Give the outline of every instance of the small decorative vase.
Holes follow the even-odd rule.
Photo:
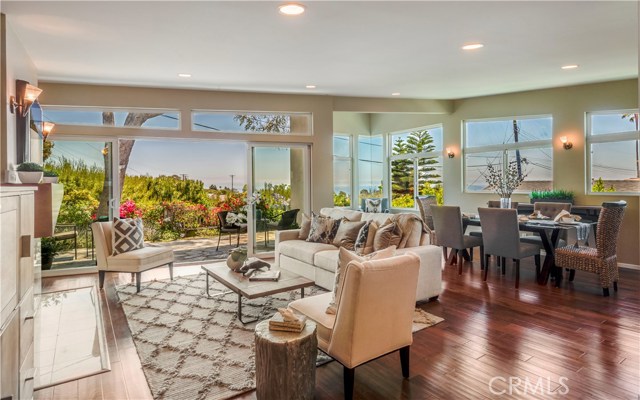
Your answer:
[[[237,248],[232,250],[226,261],[227,265],[231,270],[235,272],[241,267],[242,267],[244,263],[247,258],[246,249]]]
[[[500,198],[500,208],[511,208],[511,198]]]

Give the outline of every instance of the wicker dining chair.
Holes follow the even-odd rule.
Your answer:
[[[432,195],[428,196],[417,196],[415,197],[422,219],[427,227],[429,231],[430,244],[436,244],[436,234],[433,221],[433,215],[431,209],[432,206],[437,206],[437,200],[435,196]]]
[[[557,267],[571,269],[569,280],[573,281],[575,270],[579,270],[598,274],[603,292],[603,296],[609,296],[609,286],[613,282],[614,292],[618,289],[617,241],[626,206],[626,201],[604,202],[598,219],[597,228],[596,247],[568,246],[557,249],[555,253],[555,262]]]

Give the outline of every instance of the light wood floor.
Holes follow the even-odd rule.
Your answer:
[[[466,262],[462,276],[454,266],[447,266],[443,273],[443,291],[439,300],[420,306],[427,311],[445,318],[444,322],[415,334],[411,354],[411,377],[407,380],[402,379],[398,354],[393,354],[360,367],[356,371],[355,395],[356,399],[473,399],[496,398],[634,399],[640,398],[640,271],[621,270],[620,289],[609,298],[602,297],[596,276],[578,272],[574,283],[564,281],[562,289],[534,284],[534,266],[528,262],[523,263],[519,290],[514,290],[514,276],[510,267],[502,277],[493,266],[487,283],[482,281],[479,264]],[[129,274],[109,274],[101,298],[112,368],[110,372],[63,384],[36,392],[35,399],[152,399],[122,310],[117,301],[114,286],[129,281]],[[336,361],[316,369],[316,399],[343,399],[342,368]],[[96,283],[97,274],[71,277],[46,278],[43,282],[43,291],[61,290]],[[513,386],[515,391],[498,396],[489,390],[492,378],[494,392],[508,390],[509,377],[517,377],[536,386],[542,377],[543,386],[537,386],[537,394],[523,394],[524,383]],[[168,278],[168,271],[163,268],[146,273],[143,279]],[[176,274],[186,275],[200,272],[199,266],[177,267]],[[246,399],[255,398],[255,391],[241,396]]]

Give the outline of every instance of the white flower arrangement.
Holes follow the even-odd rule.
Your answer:
[[[242,212],[236,213],[232,212],[228,212],[226,216],[226,220],[227,224],[229,224],[233,225],[243,223],[247,223],[247,218],[246,214],[240,213]]]

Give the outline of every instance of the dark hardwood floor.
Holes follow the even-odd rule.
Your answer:
[[[561,288],[538,286],[534,281],[533,262],[523,260],[519,291],[514,288],[514,273],[510,266],[503,277],[494,264],[486,284],[482,279],[478,261],[465,264],[462,275],[458,275],[456,266],[446,266],[443,272],[443,291],[438,301],[420,305],[424,310],[444,318],[444,322],[415,334],[411,349],[410,380],[402,379],[398,353],[377,360],[356,369],[355,399],[472,399],[499,398],[631,399],[640,399],[640,271],[621,269],[619,292],[603,298],[595,275],[578,272],[574,283],[564,280]],[[129,274],[109,274],[101,298],[112,368],[109,372],[35,392],[35,399],[152,399],[122,310],[117,301],[114,286],[129,281]],[[341,364],[333,362],[316,369],[316,399],[343,399]],[[97,275],[51,278],[43,280],[43,292],[89,285],[97,281]],[[166,268],[146,272],[143,279],[168,278]],[[176,267],[176,274],[187,275],[199,272],[199,266]],[[255,391],[239,396],[244,399],[255,398]]]

